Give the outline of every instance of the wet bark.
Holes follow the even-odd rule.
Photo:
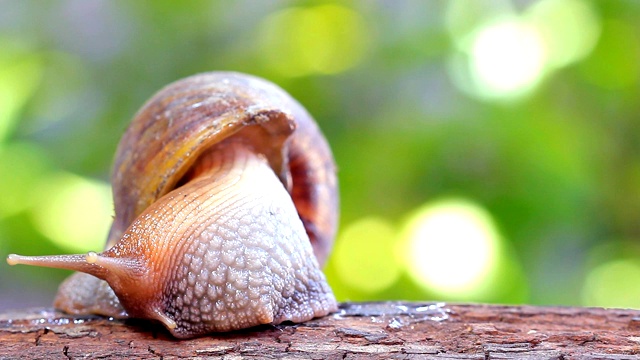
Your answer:
[[[415,358],[456,359],[635,359],[640,357],[640,311],[615,309],[451,304],[387,302],[383,303],[344,303],[336,314],[302,324],[266,326],[231,333],[215,334],[191,340],[176,341],[159,325],[143,321],[120,321],[88,316],[70,316],[48,309],[31,309],[0,314],[0,359],[22,358],[26,359],[125,358],[272,358],[305,359],[382,358],[403,359]]]

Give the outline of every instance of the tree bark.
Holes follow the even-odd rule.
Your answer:
[[[630,310],[591,308],[511,306],[463,304],[384,302],[380,303],[343,303],[338,313],[301,324],[265,326],[229,333],[220,333],[189,340],[175,340],[159,325],[144,321],[121,321],[92,316],[71,316],[49,309],[33,309],[0,314],[0,359],[73,359],[150,358],[171,359],[194,358],[264,358],[309,359],[377,358],[406,359],[414,358],[455,359],[640,359],[640,311]]]

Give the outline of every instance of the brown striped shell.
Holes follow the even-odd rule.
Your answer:
[[[237,133],[249,125],[257,125],[276,136],[270,138],[270,143],[261,145],[271,153],[270,160],[275,170],[287,185],[320,264],[324,264],[332,246],[337,224],[338,196],[335,164],[327,142],[312,118],[302,106],[279,87],[262,79],[244,74],[225,72],[213,72],[192,76],[173,83],[158,92],[143,106],[122,138],[117,150],[112,179],[116,213],[107,244],[107,248],[118,240],[129,225],[148,206],[173,189],[206,149]]]

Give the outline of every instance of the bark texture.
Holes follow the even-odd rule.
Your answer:
[[[238,332],[217,334],[190,340],[175,340],[159,325],[143,321],[120,321],[98,317],[71,316],[48,309],[31,309],[0,314],[0,359],[98,359],[126,358],[148,359],[221,358],[335,359],[368,358],[412,359],[640,359],[640,311],[615,309],[555,307],[510,306],[463,304],[385,302],[381,303],[342,303],[338,313],[302,324],[260,327]]]

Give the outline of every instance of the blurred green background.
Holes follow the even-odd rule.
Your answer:
[[[399,299],[633,307],[640,307],[640,11],[640,1],[509,0],[211,1],[0,0],[0,254],[17,253],[33,255],[83,252],[102,249],[113,211],[108,180],[114,150],[134,113],[157,89],[182,77],[210,70],[235,70],[265,77],[287,90],[313,114],[328,138],[338,163],[341,192],[341,224],[336,246],[325,271],[339,300]],[[50,304],[53,294],[67,272],[21,266],[11,268],[0,262],[0,309]]]

